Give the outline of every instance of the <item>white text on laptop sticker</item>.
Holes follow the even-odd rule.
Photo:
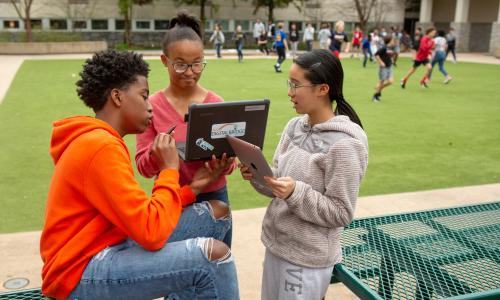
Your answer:
[[[234,122],[236,123],[232,123],[214,124],[212,126],[211,135],[211,139],[219,139],[224,138],[227,136],[232,136],[237,137],[246,135],[245,134],[246,126],[246,122]]]
[[[196,145],[200,147],[201,148],[206,151],[208,150],[213,151],[214,149],[213,145],[212,145],[204,140],[203,138],[198,138],[196,141]]]

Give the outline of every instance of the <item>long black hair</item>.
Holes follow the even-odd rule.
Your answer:
[[[163,40],[162,49],[164,54],[168,56],[167,51],[169,44],[181,40],[185,40],[200,41],[203,45],[200,21],[196,16],[188,14],[186,11],[181,11],[170,21],[169,28],[166,33]]]
[[[343,69],[340,60],[329,51],[322,49],[316,49],[299,56],[299,57],[293,61],[299,66],[306,71],[305,78],[309,80],[312,84],[328,84],[329,88],[329,98],[331,103],[336,102],[335,115],[347,115],[350,120],[356,123],[361,127],[363,127],[360,119],[357,114],[344,98],[342,90],[343,84]]]

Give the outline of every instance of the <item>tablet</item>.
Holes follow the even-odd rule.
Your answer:
[[[258,183],[266,187],[267,185],[264,179],[264,176],[274,177],[271,169],[266,160],[261,150],[258,146],[252,144],[233,136],[226,136],[226,138],[233,149],[235,153],[238,158],[244,165],[248,166],[253,176],[253,179]]]

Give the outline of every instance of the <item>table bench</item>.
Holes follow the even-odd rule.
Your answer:
[[[454,299],[500,299],[500,202],[483,204],[361,219],[354,220],[344,231],[342,239],[343,262],[335,266],[331,283],[342,282],[361,299]]]
[[[43,300],[48,299],[50,298],[46,298],[42,295],[40,287],[35,289],[29,289],[4,293],[0,293],[0,300]]]

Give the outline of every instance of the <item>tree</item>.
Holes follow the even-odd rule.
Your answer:
[[[11,3],[14,7],[18,15],[21,19],[23,19],[27,36],[27,42],[32,42],[33,40],[32,36],[31,15],[31,8],[34,0],[10,0]]]
[[[267,7],[268,11],[268,20],[273,22],[274,18],[274,12],[273,12],[275,8],[283,8],[287,7],[291,4],[292,4],[301,12],[304,2],[306,2],[309,0],[253,0],[252,3],[253,4],[255,8],[252,14],[256,14],[260,8]]]
[[[119,13],[124,17],[124,38],[123,42],[129,46],[131,43],[131,24],[133,8],[134,5],[139,5],[141,6],[146,4],[150,4],[154,1],[152,0],[118,0]]]
[[[353,0],[350,2],[345,1],[341,6],[340,12],[346,11],[350,11],[355,10],[358,18],[359,27],[364,31],[367,29],[366,26],[375,9],[379,6],[381,1],[377,0]]]

